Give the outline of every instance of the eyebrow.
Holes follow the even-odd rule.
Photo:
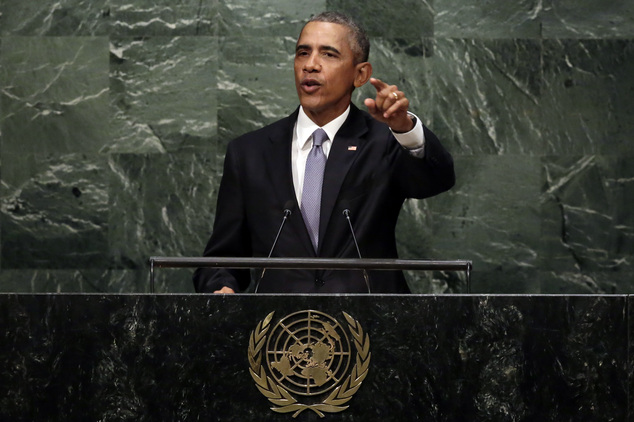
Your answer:
[[[321,51],[330,51],[340,55],[341,53],[339,50],[334,47],[326,45],[322,46],[320,46],[319,49]],[[297,45],[296,48],[296,52],[300,51],[301,50],[310,49],[312,48],[308,45],[303,44],[301,45]]]

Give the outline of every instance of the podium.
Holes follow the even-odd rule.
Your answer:
[[[203,267],[251,269],[255,268],[272,269],[307,269],[352,270],[366,271],[375,270],[389,270],[456,271],[463,271],[465,275],[467,293],[471,292],[471,282],[472,262],[465,260],[432,260],[374,259],[363,259],[305,258],[275,258],[251,257],[247,258],[237,257],[150,257],[150,293],[155,292],[155,283],[154,279],[155,267],[174,268],[194,268]]]
[[[103,294],[1,294],[0,317],[2,324],[0,391],[0,420],[23,421],[375,421],[498,421],[629,420],[631,396],[631,307],[629,296],[449,295],[305,295]],[[302,396],[293,392],[294,386],[283,383],[281,374],[325,363],[336,376],[336,383],[321,369],[313,370],[310,378],[331,388],[320,396]],[[335,357],[322,346],[343,341],[344,333],[352,346]],[[294,319],[317,322],[313,334],[305,335]],[[252,373],[260,371],[280,386],[258,385]],[[348,395],[326,400],[336,389]],[[345,353],[353,358],[343,363]]]

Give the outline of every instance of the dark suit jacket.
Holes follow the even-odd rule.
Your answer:
[[[261,129],[244,135],[229,143],[225,157],[224,172],[220,186],[213,232],[203,256],[267,256],[282,220],[284,208],[292,204],[292,213],[285,224],[273,253],[274,257],[307,257],[358,258],[348,223],[342,213],[348,208],[362,256],[366,258],[397,258],[395,227],[404,199],[429,197],[450,189],[455,181],[452,158],[432,132],[424,127],[426,140],[424,158],[414,157],[398,144],[388,127],[352,105],[350,114],[333,141],[325,169],[320,220],[319,252],[314,251],[297,204],[292,178],[291,161],[292,132],[297,119],[298,110],[288,117]],[[259,284],[259,292],[303,293],[368,292],[361,271],[269,270]],[[246,289],[251,281],[248,270],[223,270],[206,268],[197,270],[193,276],[197,292],[211,292],[225,285],[239,291]],[[401,271],[370,271],[371,292],[410,292]]]

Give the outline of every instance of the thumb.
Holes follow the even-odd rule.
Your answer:
[[[377,112],[376,102],[374,99],[368,98],[364,101],[365,106],[368,108],[368,112],[372,115],[375,115]]]

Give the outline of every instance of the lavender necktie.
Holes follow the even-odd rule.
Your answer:
[[[325,165],[327,159],[322,148],[321,144],[329,138],[323,129],[319,128],[312,134],[313,140],[313,145],[306,162],[301,203],[301,212],[303,217],[315,250],[318,251],[318,242],[320,215],[321,197]]]

